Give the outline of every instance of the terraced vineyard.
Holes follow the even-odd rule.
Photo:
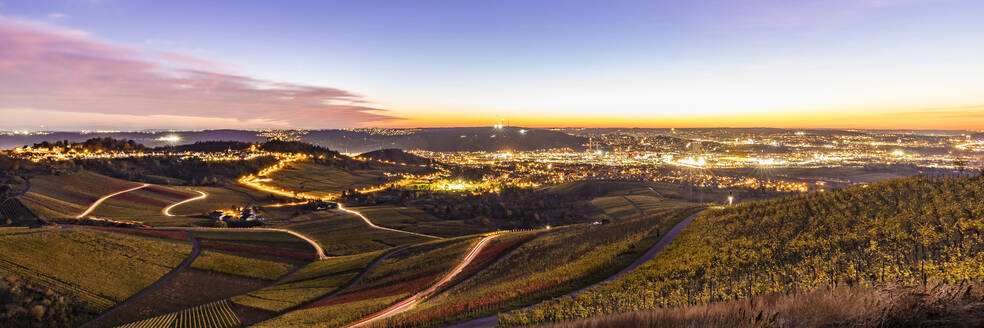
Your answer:
[[[214,251],[205,251],[192,263],[191,267],[197,269],[269,280],[274,280],[282,276],[286,275],[293,266],[285,263],[275,261],[252,258],[243,256]]]
[[[472,224],[465,220],[444,220],[422,210],[410,207],[385,205],[371,206],[352,208],[371,218],[378,225],[390,228],[444,237],[451,237],[490,232],[490,228]]]
[[[156,226],[180,226],[189,225],[193,223],[204,224],[211,221],[207,219],[191,219],[183,217],[173,217],[165,215],[162,211],[166,207],[174,203],[200,195],[190,190],[151,185],[144,188],[117,195],[108,199],[102,203],[93,211],[89,215],[94,217],[114,219],[124,221],[137,221]]]
[[[642,218],[626,219],[611,224],[570,226],[555,229],[523,244],[503,258],[472,277],[410,310],[385,322],[380,326],[431,327],[494,314],[498,312],[536,303],[588,285],[609,276],[632,262],[653,244],[675,224],[696,210],[692,208],[667,211]]]
[[[340,326],[376,312],[425,288],[436,281],[455,265],[474,243],[478,239],[471,237],[464,237],[450,240],[441,240],[414,245],[387,258],[367,274],[360,283],[340,294],[311,304],[303,309],[297,310],[258,324],[259,327],[305,326],[315,325],[324,326]]]
[[[596,287],[573,298],[567,297],[502,316],[502,324],[519,325],[575,319],[614,313],[739,299],[770,293],[799,293],[830,286],[868,286],[888,283],[917,284],[936,283],[953,284],[980,279],[984,240],[984,208],[980,201],[984,196],[984,177],[936,179],[913,177],[827,192],[807,194],[741,205],[706,213],[697,219],[654,260],[613,282]]]
[[[0,235],[0,271],[11,272],[53,289],[67,293],[90,304],[95,311],[103,311],[143,289],[181,263],[191,251],[191,245],[187,243],[155,238],[151,238],[101,231],[75,229],[67,230],[48,229],[40,231],[23,230],[16,228],[0,228],[5,231],[9,229],[12,233]]]
[[[358,189],[366,187],[372,187],[384,184],[391,180],[377,170],[345,170],[315,163],[308,161],[290,163],[287,167],[270,175],[271,181],[265,183],[278,188],[305,193],[321,197],[331,196],[339,194],[343,191],[350,189]]]
[[[119,326],[121,328],[228,328],[241,326],[241,322],[232,309],[228,300],[222,300],[198,306],[185,310]]]
[[[284,227],[311,237],[319,242],[328,255],[349,255],[386,249],[393,247],[427,241],[433,239],[395,231],[389,231],[370,227],[360,218],[354,215],[346,213],[324,212],[318,212],[294,219],[303,221],[287,225]]]
[[[270,311],[278,312],[313,301],[337,291],[348,285],[366,269],[374,261],[383,255],[384,251],[380,251],[349,256],[337,257],[311,263],[283,281],[271,286],[232,298],[234,303]]]
[[[43,219],[73,219],[84,212],[101,197],[139,186],[140,184],[113,178],[86,171],[82,171],[69,175],[53,175],[36,177],[31,180],[32,186],[31,190],[19,199],[29,210]],[[147,187],[119,194],[105,200],[91,212],[87,216],[125,221],[137,221],[156,226],[181,226],[210,224],[212,220],[201,218],[191,218],[183,216],[169,216],[163,213],[164,209],[172,204],[201,195],[190,188],[149,185]],[[211,203],[218,205],[226,205],[234,201],[240,206],[247,204],[243,200],[244,196],[235,192],[238,198],[231,196],[232,191],[220,192],[220,203]],[[213,209],[212,205],[205,204],[206,208]],[[204,210],[194,214],[204,214]],[[195,204],[198,208],[204,204]]]
[[[105,195],[138,186],[141,184],[108,177],[85,171],[68,175],[54,175],[34,177],[31,181],[31,188],[29,192],[20,198],[23,204],[42,219],[69,219],[74,218],[83,212],[95,201]]]

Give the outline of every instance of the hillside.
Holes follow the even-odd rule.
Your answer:
[[[400,149],[394,149],[382,149],[364,153],[357,157],[374,160],[414,165],[426,165],[432,163],[429,159],[408,153]]]
[[[426,128],[402,135],[385,135],[343,130],[327,130],[311,131],[302,137],[301,141],[339,150],[343,152],[363,152],[378,149],[392,148],[407,149],[419,149],[435,151],[473,151],[530,150],[567,147],[580,150],[583,144],[587,142],[586,138],[569,135],[563,132],[541,129],[525,129],[514,127],[507,127],[500,129],[494,129],[490,127],[461,127],[459,128]]]
[[[931,283],[957,283],[968,280],[980,280],[980,270],[984,265],[984,206],[980,201],[984,195],[984,177],[931,179],[917,176],[831,192],[806,194],[771,200],[743,204],[706,213],[697,219],[668,247],[654,260],[618,280],[583,293],[574,298],[564,298],[503,316],[499,322],[513,325],[591,317],[596,315],[740,299],[768,293],[789,293],[806,291],[825,286]]]

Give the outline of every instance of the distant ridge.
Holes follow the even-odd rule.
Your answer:
[[[429,159],[408,153],[400,149],[391,148],[389,149],[383,149],[367,152],[358,156],[360,157],[380,161],[386,161],[398,163],[402,163],[416,165],[426,165],[431,162]]]

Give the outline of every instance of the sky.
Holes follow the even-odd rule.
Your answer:
[[[506,120],[512,125],[532,127],[726,127],[984,129],[984,1],[944,0],[544,1],[282,1],[0,0],[0,118],[0,130],[45,130],[483,126]]]

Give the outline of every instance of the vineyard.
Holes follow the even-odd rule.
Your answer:
[[[314,248],[307,242],[291,234],[281,231],[245,230],[195,230],[191,233],[196,236],[205,249],[217,250],[241,256],[298,264],[317,259],[317,255]]]
[[[378,170],[348,170],[315,163],[310,161],[292,163],[283,169],[271,174],[272,181],[266,183],[275,187],[323,197],[336,195],[346,190],[375,186],[387,183],[389,179]]]
[[[121,328],[224,328],[239,327],[241,322],[232,309],[228,300],[218,301],[201,305],[175,313],[167,314],[148,319],[119,326]]]
[[[415,245],[402,250],[383,260],[364,277],[358,284],[338,295],[315,302],[300,310],[294,311],[261,323],[258,327],[303,326],[317,325],[322,326],[341,326],[383,309],[425,288],[442,277],[446,272],[450,270],[475,242],[476,238],[467,237],[448,240],[440,240]]]
[[[706,213],[697,219],[668,247],[654,260],[617,280],[582,293],[573,298],[566,297],[531,308],[500,316],[500,323],[517,325],[575,319],[605,314],[740,299],[768,293],[794,293],[826,286],[867,286],[891,283],[956,283],[979,280],[984,269],[984,213],[984,177],[932,179],[918,176],[827,192],[806,194],[739,205]]]
[[[65,231],[47,230],[42,232],[6,234],[0,235],[0,250],[0,271],[11,272],[54,290],[70,294],[90,305],[96,310],[102,311],[134,294],[155,281],[183,261],[192,250],[189,244],[154,238],[149,238],[99,231],[74,229]]]
[[[340,214],[334,213],[319,212],[310,214],[300,219],[306,221],[287,225],[285,228],[301,233],[318,241],[324,249],[325,253],[332,255],[349,255],[386,249],[397,246],[411,244],[431,240],[430,238],[399,232],[377,229],[369,226],[359,217],[345,213]]]
[[[535,303],[588,285],[612,274],[633,261],[658,240],[660,236],[685,217],[693,213],[694,209],[681,209],[635,219],[627,219],[608,225],[583,225],[557,228],[523,244],[500,260],[461,283],[406,312],[384,322],[379,326],[401,326],[405,327],[434,326],[490,315],[506,310]]]
[[[170,217],[162,213],[163,209],[171,204],[200,195],[192,191],[153,185],[147,187],[111,197],[98,206],[90,215],[96,217],[128,221],[138,221],[157,226],[181,226],[195,223],[202,224],[207,220],[199,219],[191,219],[183,217]]]
[[[83,171],[74,174],[41,176],[31,179],[31,188],[29,192],[20,198],[23,204],[42,219],[57,219],[74,218],[81,213],[95,201],[104,195],[139,186],[137,183],[112,178],[93,173]]]
[[[213,251],[206,251],[201,253],[197,259],[192,263],[191,267],[197,269],[269,280],[274,280],[285,275],[294,267],[285,263],[274,261],[251,258]]]
[[[197,201],[188,202],[175,207],[171,209],[171,214],[179,216],[197,215],[201,215],[217,209],[228,209],[246,206],[250,201],[248,194],[227,188],[217,187],[195,187],[190,189],[207,193],[207,198]]]
[[[311,263],[284,280],[274,285],[232,298],[234,303],[261,309],[277,312],[315,300],[338,290],[347,285],[371,264],[376,259],[384,252],[373,252],[341,257],[336,257]]]
[[[33,213],[16,198],[8,198],[8,199],[0,201],[0,224],[5,224],[8,219],[11,224],[18,224],[24,222],[36,223],[37,221]]]
[[[488,232],[489,228],[469,223],[464,220],[445,220],[437,217],[423,210],[411,207],[387,205],[379,205],[353,208],[371,218],[375,223],[385,227],[445,237],[451,237]]]

